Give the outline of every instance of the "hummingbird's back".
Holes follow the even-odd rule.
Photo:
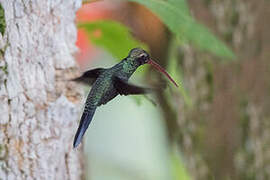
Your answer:
[[[94,83],[90,92],[87,98],[86,105],[87,106],[99,106],[106,103],[111,100],[119,94],[117,92],[113,85],[113,78],[114,72],[112,72],[109,68],[108,70],[101,74],[100,75]],[[85,108],[87,108],[86,106]]]

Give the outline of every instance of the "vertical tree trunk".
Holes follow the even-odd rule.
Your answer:
[[[219,63],[212,61],[215,58],[199,52],[187,46],[183,48],[184,52],[183,65],[184,80],[193,102],[193,109],[184,109],[185,105],[181,105],[179,109],[181,112],[178,119],[180,136],[179,142],[187,160],[188,168],[194,179],[205,180],[211,179],[226,180],[241,180],[252,179],[265,180],[270,178],[270,153],[269,149],[270,139],[270,120],[269,105],[270,99],[269,94],[270,80],[269,82],[270,73],[269,69],[270,65],[269,41],[270,37],[270,24],[268,23],[270,15],[269,1],[263,0],[251,1],[253,0],[229,0],[225,1],[215,0],[200,1],[196,0],[189,0],[190,7],[194,16],[216,32],[220,38],[232,47],[237,56],[238,60],[227,64]]]
[[[73,84],[64,80],[70,77],[76,70],[76,65],[72,55],[76,50],[75,42],[76,40],[76,27],[74,23],[75,13],[81,2],[80,0],[37,0],[33,1],[17,0],[0,0],[4,16],[0,17],[1,28],[0,41],[0,125],[0,179],[16,180],[21,179],[80,179],[82,175],[82,164],[81,151],[72,149],[72,141],[77,125],[78,112],[80,107],[78,105],[80,94],[77,87]]]

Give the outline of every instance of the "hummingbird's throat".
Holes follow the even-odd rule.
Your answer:
[[[177,87],[178,87],[177,83],[173,80],[171,76],[167,73],[165,69],[161,67],[161,66],[151,59],[150,58],[147,62],[147,64],[150,64],[151,65],[160,72],[164,74],[166,76],[167,76],[168,79]]]

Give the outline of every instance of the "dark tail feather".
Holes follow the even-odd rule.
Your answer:
[[[95,112],[96,108],[93,109],[83,113],[82,117],[81,118],[79,126],[74,139],[73,146],[75,148],[79,145],[85,132],[87,129],[92,119]]]

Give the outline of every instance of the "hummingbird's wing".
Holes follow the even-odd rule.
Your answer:
[[[92,119],[96,109],[96,107],[93,108],[89,109],[88,109],[84,111],[80,121],[80,123],[75,136],[73,144],[73,147],[76,148],[80,143],[84,134],[88,127]]]
[[[144,94],[149,93],[153,91],[153,89],[149,88],[140,87],[135,85],[130,84],[127,82],[123,80],[118,77],[115,77],[113,81],[113,84],[116,89],[120,95],[129,95]]]
[[[105,68],[97,68],[95,69],[89,70],[83,73],[80,77],[79,77],[71,80],[74,81],[79,82],[84,84],[87,85],[92,85],[96,80],[100,74],[106,70]]]

